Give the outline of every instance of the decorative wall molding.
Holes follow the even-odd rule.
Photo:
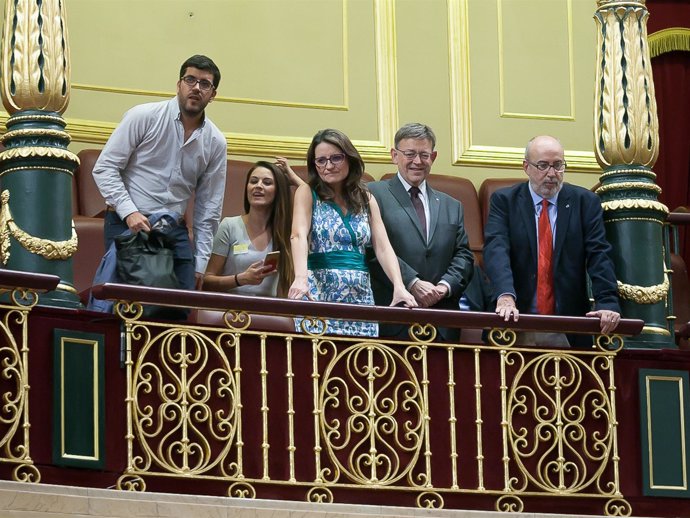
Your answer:
[[[575,81],[573,43],[573,23],[572,0],[565,0],[567,13],[566,26],[567,24],[569,89],[569,114],[542,114],[532,113],[510,112],[506,111],[505,104],[505,93],[506,87],[504,73],[504,54],[505,48],[503,30],[503,22],[504,18],[503,9],[504,0],[497,0],[498,49],[499,71],[499,107],[500,117],[505,118],[546,120],[569,121],[575,121]]]
[[[373,5],[376,76],[376,91],[371,93],[377,98],[377,140],[364,140],[352,139],[364,160],[371,163],[390,163],[389,151],[398,123],[396,35],[395,22],[395,0],[372,0]],[[306,137],[225,132],[229,155],[272,156],[278,154],[294,158],[304,158],[312,136]],[[347,1],[343,1],[343,59],[346,66],[344,70],[344,99],[342,105],[280,101],[267,99],[252,99],[217,96],[214,102],[245,104],[301,109],[349,111],[349,87],[350,75],[347,67],[348,57]],[[74,119],[66,117],[67,129],[74,142],[103,145],[118,123],[94,120]],[[176,94],[172,91],[141,90],[100,85],[73,83],[72,87],[76,90],[92,91],[109,95],[127,95],[168,98]],[[4,124],[8,118],[7,113],[0,113],[0,123]]]
[[[448,0],[448,19],[450,68],[452,155],[453,164],[458,165],[515,168],[520,166],[524,157],[524,148],[484,145],[474,143],[472,137],[472,103],[469,24],[469,0]],[[566,157],[569,172],[601,172],[601,168],[596,161],[593,152],[588,151],[566,150]],[[532,116],[523,118],[535,118],[548,119],[548,116]],[[572,7],[570,0],[568,0],[569,11]]]

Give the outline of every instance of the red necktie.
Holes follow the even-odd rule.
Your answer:
[[[541,212],[538,225],[539,239],[538,274],[537,283],[537,313],[546,315],[554,313],[555,307],[553,284],[553,269],[552,265],[553,247],[553,237],[548,212],[549,201],[543,198]]]
[[[411,200],[417,214],[422,230],[423,235],[426,240],[426,218],[423,204],[419,196],[421,192],[418,187],[412,186],[408,191],[411,197]]]

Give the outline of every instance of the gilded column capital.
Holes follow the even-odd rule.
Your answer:
[[[40,110],[62,114],[68,106],[70,93],[70,61],[64,2],[57,0],[43,0],[42,2],[18,1],[6,2],[2,50],[2,68],[1,83],[3,103],[9,115],[24,110]]]
[[[649,14],[643,1],[599,1],[599,8],[594,17],[597,24],[597,76],[595,86],[594,134],[595,156],[603,169],[621,165],[635,165],[652,168],[658,158],[658,120],[649,50],[647,40],[646,23]]]

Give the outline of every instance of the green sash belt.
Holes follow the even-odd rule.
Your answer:
[[[365,255],[353,251],[343,250],[321,253],[310,253],[308,256],[308,269],[312,270],[319,269],[354,270],[368,271],[365,260]]]

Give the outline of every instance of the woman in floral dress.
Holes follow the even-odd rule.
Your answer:
[[[374,301],[364,249],[371,244],[379,262],[394,286],[394,294],[391,305],[417,306],[416,299],[404,288],[397,259],[388,239],[376,201],[370,194],[362,181],[364,163],[348,137],[338,130],[327,129],[319,131],[314,137],[307,154],[308,184],[299,187],[295,193],[292,234],[291,238],[295,277],[288,293],[288,298],[373,305]],[[347,321],[330,319],[326,321],[326,334],[378,337],[378,324],[374,322]],[[297,318],[296,327],[301,331],[301,320]]]

